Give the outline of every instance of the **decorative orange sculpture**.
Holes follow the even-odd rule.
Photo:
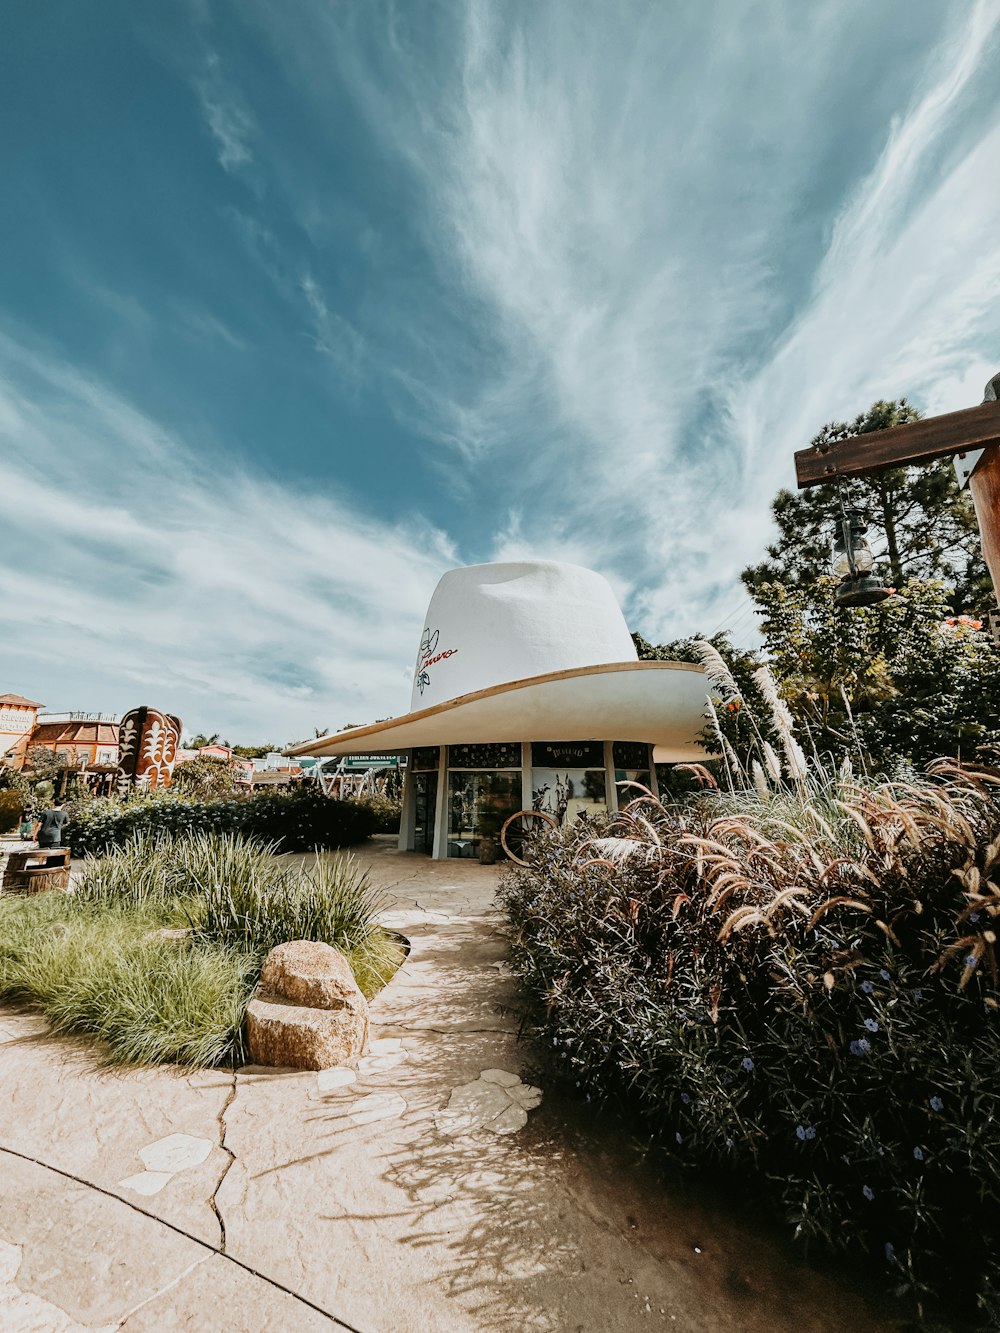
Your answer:
[[[122,777],[143,785],[151,790],[169,785],[182,729],[182,722],[178,717],[144,706],[129,711],[121,720],[119,739],[120,750],[118,768]]]

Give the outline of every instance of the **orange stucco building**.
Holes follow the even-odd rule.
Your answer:
[[[111,714],[68,712],[57,714],[43,714],[38,720],[28,742],[31,747],[39,746],[48,749],[72,762],[74,767],[100,767],[117,765],[119,756],[119,723],[117,717]]]

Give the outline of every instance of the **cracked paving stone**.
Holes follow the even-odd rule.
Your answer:
[[[505,1070],[486,1069],[477,1080],[453,1089],[446,1107],[436,1113],[435,1124],[440,1133],[450,1138],[472,1134],[485,1129],[497,1134],[514,1134],[526,1125],[528,1111],[537,1107],[542,1099],[542,1090],[522,1083],[518,1075]]]
[[[18,1284],[16,1279],[21,1265],[22,1247],[10,1244],[0,1239],[0,1324],[6,1333],[113,1333],[119,1324],[85,1325],[78,1323],[52,1302],[33,1292],[24,1290]]]
[[[359,1125],[363,1125],[386,1119],[397,1117],[403,1114],[407,1108],[407,1104],[401,1095],[376,1093],[360,1098],[350,1113],[350,1119]]]
[[[358,1061],[358,1072],[364,1076],[389,1070],[408,1060],[408,1053],[403,1049],[401,1038],[381,1038],[371,1043],[370,1053]]]
[[[198,1165],[207,1158],[213,1146],[210,1140],[178,1133],[157,1141],[140,1150],[139,1156],[146,1170],[118,1182],[119,1186],[148,1197],[158,1194],[175,1175],[182,1171]]]
[[[317,1075],[317,1087],[322,1092],[331,1091],[350,1086],[357,1081],[357,1073],[352,1069],[339,1066],[319,1071]]]

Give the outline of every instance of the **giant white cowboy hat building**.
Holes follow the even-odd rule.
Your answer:
[[[618,784],[634,780],[655,786],[654,764],[689,761],[704,757],[696,741],[705,724],[705,678],[700,665],[640,660],[610,584],[595,572],[563,562],[533,561],[488,564],[451,570],[442,577],[430,601],[416,659],[410,711],[403,716],[292,746],[289,755],[340,756],[372,752],[405,752],[408,756],[399,847],[443,857],[475,855],[481,837],[496,836],[504,819],[522,809],[538,809],[559,823],[618,805]]]

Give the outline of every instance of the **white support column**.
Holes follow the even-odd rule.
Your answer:
[[[648,749],[650,780],[650,789],[654,795],[659,799],[659,794],[656,767],[653,761],[653,746],[649,746]]]
[[[613,814],[617,813],[619,808],[618,794],[615,782],[615,774],[613,752],[613,741],[607,740],[604,743],[604,757],[606,777],[607,802],[609,812]]]
[[[448,812],[448,770],[447,766],[448,746],[443,744],[440,747],[440,755],[432,858],[437,859],[448,859],[448,830],[447,826]]]
[[[522,778],[521,795],[521,809],[531,810],[533,793],[532,786],[532,771],[531,742],[521,742],[521,774]]]
[[[407,753],[407,766],[404,774],[401,804],[401,815],[398,847],[400,851],[412,851],[415,845],[415,801],[416,797],[413,776],[413,751]]]

